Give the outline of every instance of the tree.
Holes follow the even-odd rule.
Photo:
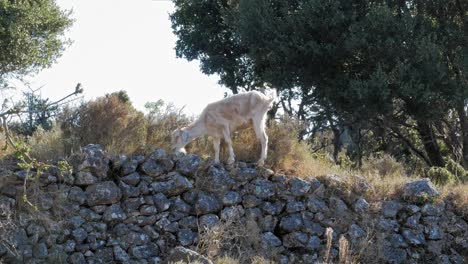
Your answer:
[[[373,137],[383,139],[390,137],[430,166],[444,166],[444,156],[452,158],[459,156],[457,152],[463,152],[461,163],[468,164],[468,128],[467,101],[468,97],[467,68],[468,44],[466,12],[468,5],[466,1],[451,0],[447,1],[435,0],[428,1],[298,0],[289,1],[273,0],[229,0],[193,1],[177,0],[172,20],[174,30],[179,39],[176,48],[178,56],[190,59],[200,59],[202,69],[207,73],[229,74],[241,69],[248,72],[227,84],[222,77],[220,81],[232,89],[231,85],[246,83],[245,79],[252,80],[251,90],[257,84],[270,83],[280,91],[284,110],[291,111],[288,102],[298,102],[295,112],[297,118],[331,129],[338,138],[343,131],[351,131],[358,163],[366,150],[374,152],[376,148],[362,146],[364,138]],[[396,150],[401,148],[387,146],[390,140],[375,140],[381,149]],[[212,64],[211,60],[222,57],[222,64]],[[456,140],[444,140],[449,133],[455,136]],[[228,56],[231,50],[240,51],[233,57]],[[458,115],[454,123],[446,118]]]
[[[62,36],[65,30],[71,26],[70,12],[62,11],[53,0],[0,0],[0,86],[6,86],[9,78],[20,78],[50,66],[61,55],[64,48],[71,42]]]

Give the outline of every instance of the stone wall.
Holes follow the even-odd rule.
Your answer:
[[[449,202],[437,198],[438,192],[429,180],[422,179],[403,186],[401,200],[369,202],[363,197],[373,188],[362,177],[354,176],[352,187],[337,175],[305,179],[275,174],[271,171],[240,162],[229,168],[213,164],[195,155],[169,155],[158,149],[149,156],[119,157],[110,158],[98,145],[89,145],[72,158],[73,173],[64,173],[52,168],[41,174],[28,190],[28,198],[38,209],[31,207],[23,198],[23,181],[28,172],[21,170],[3,173],[3,181],[12,183],[0,185],[0,232],[0,262],[17,263],[163,263],[177,246],[195,250],[208,250],[199,245],[206,231],[224,224],[250,227],[252,244],[242,245],[278,263],[320,263],[327,253],[327,233],[332,242],[328,251],[332,262],[338,262],[341,236],[349,242],[352,256],[358,256],[364,263],[466,263],[468,251],[468,228],[466,216],[457,215]],[[217,252],[207,252],[212,255],[227,253],[221,249]]]

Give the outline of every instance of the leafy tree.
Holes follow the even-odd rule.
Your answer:
[[[467,69],[468,41],[466,13],[468,6],[467,1],[449,0],[414,1],[312,0],[249,0],[229,1],[225,0],[195,1],[177,0],[172,20],[174,31],[179,38],[176,48],[178,56],[191,60],[199,58],[204,73],[220,73],[222,82],[235,91],[233,84],[245,84],[248,79],[251,89],[260,84],[269,83],[278,88],[283,98],[282,104],[286,111],[292,111],[289,102],[299,102],[294,114],[300,119],[314,124],[312,133],[320,127],[333,130],[336,139],[345,131],[349,133],[355,146],[353,151],[359,164],[365,151],[392,150],[402,149],[394,144],[402,146],[431,166],[444,166],[444,155],[457,156],[459,152],[463,153],[460,162],[466,166],[468,162],[468,119],[466,102],[468,95]],[[222,77],[237,70],[248,71],[238,77],[238,81],[227,81]],[[452,142],[442,140],[449,134],[456,135]],[[365,144],[364,140],[378,144],[377,148]],[[220,64],[211,63],[218,58],[223,58]],[[396,139],[390,148],[388,138]],[[334,139],[335,147],[339,147],[339,141]]]
[[[53,0],[0,0],[0,85],[5,86],[8,78],[20,78],[28,74],[35,73],[42,69],[50,66],[61,55],[64,48],[70,42],[62,36],[66,29],[71,26],[72,21],[69,17],[70,13],[60,9]]]

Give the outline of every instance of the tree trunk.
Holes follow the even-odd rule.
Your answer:
[[[440,148],[436,140],[433,129],[430,124],[423,121],[417,121],[418,131],[424,146],[424,148],[431,163],[430,166],[444,167],[444,161],[441,153]]]
[[[463,106],[464,105],[462,105],[457,108],[458,116],[459,114],[459,119],[461,130],[462,151],[462,164],[466,170],[468,167],[468,116]]]

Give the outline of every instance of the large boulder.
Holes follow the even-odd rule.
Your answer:
[[[169,180],[160,182],[154,182],[150,185],[155,193],[162,193],[167,196],[175,196],[180,194],[192,188],[193,186],[192,182],[185,177],[176,172],[172,174],[171,174],[169,178]]]
[[[122,196],[122,193],[120,189],[114,182],[110,181],[94,184],[87,187],[85,193],[87,202],[89,206],[100,205],[104,205],[113,204],[119,202]]]
[[[73,156],[71,160],[75,171],[85,172],[89,172],[92,174],[101,178],[106,178],[109,170],[109,164],[110,160],[107,154],[102,146],[97,144],[90,144],[81,148],[81,152]]]
[[[429,178],[423,178],[406,184],[403,188],[403,197],[408,201],[418,203],[423,203],[427,201],[430,201],[439,196],[439,192]]]
[[[174,162],[168,157],[165,151],[161,149],[158,149],[155,151],[141,164],[140,169],[143,173],[144,174],[153,177],[159,177],[167,173],[172,170],[174,166]]]

